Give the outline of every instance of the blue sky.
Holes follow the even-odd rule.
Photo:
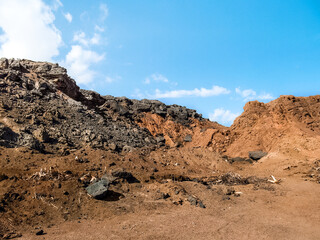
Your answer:
[[[320,80],[320,1],[270,0],[187,0],[134,0],[130,1],[120,0],[91,1],[83,0],[75,1],[67,0],[0,0],[0,57],[9,57],[24,58],[57,62],[68,69],[70,74],[82,88],[95,90],[103,95],[126,96],[130,98],[145,98],[158,99],[168,104],[179,104],[195,109],[204,116],[229,126],[235,117],[240,114],[246,101],[255,100],[267,102],[282,95],[306,96],[319,94]]]

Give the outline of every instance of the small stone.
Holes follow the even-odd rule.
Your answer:
[[[110,143],[108,146],[110,150],[115,151],[117,149],[117,145],[114,143]]]
[[[109,167],[115,166],[116,164],[117,163],[113,162],[109,164]]]
[[[232,163],[236,162],[240,162],[244,163],[245,162],[252,163],[252,160],[247,158],[238,157],[234,157],[236,158],[232,158],[228,160]]]
[[[191,205],[196,205],[197,203],[197,199],[194,197],[190,195],[188,198],[188,202],[189,201]]]
[[[198,201],[198,206],[201,208],[206,208],[206,206],[201,202],[203,201]]]
[[[108,180],[104,179],[101,180],[90,185],[86,188],[87,193],[92,197],[98,199],[103,199],[106,195],[108,190],[109,182]]]
[[[250,151],[249,154],[249,158],[256,161],[260,160],[260,159],[268,154],[268,153],[261,151]]]
[[[130,146],[127,145],[123,147],[122,151],[128,153],[128,152],[132,152],[134,148]]]
[[[36,235],[44,235],[45,234],[43,230],[42,229],[38,231],[37,230]]]
[[[233,195],[235,192],[236,191],[232,188],[228,188],[226,194],[227,195]]]
[[[4,180],[8,179],[8,176],[4,174],[0,174],[0,182]]]
[[[10,232],[5,234],[1,237],[4,239],[13,239],[22,237],[22,234],[13,232]]]
[[[163,199],[166,199],[170,197],[170,194],[168,193],[161,193]]]
[[[184,141],[185,142],[192,142],[192,136],[189,134],[185,136]]]
[[[165,143],[165,138],[164,137],[160,135],[161,136],[157,136],[156,139],[156,140],[158,144],[161,143]]]

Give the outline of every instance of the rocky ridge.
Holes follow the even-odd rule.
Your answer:
[[[87,146],[109,149],[119,151],[130,151],[134,148],[162,146],[166,143],[162,132],[152,133],[142,125],[144,114],[154,114],[177,125],[189,128],[192,121],[196,120],[200,122],[205,120],[196,111],[176,105],[168,106],[157,100],[132,100],[124,97],[102,96],[96,92],[80,89],[72,78],[68,76],[66,70],[58,65],[44,62],[35,62],[28,60],[0,59],[0,132],[1,140],[0,144],[8,147],[25,146],[42,151],[59,151],[64,152],[69,149]]]
[[[103,96],[93,91],[83,90],[78,87],[73,79],[68,76],[65,69],[56,64],[26,60],[0,59],[0,144],[7,147],[24,146],[41,151],[67,153],[71,150],[87,146],[116,151],[130,151],[136,148],[146,147],[152,149],[166,145],[172,147],[186,146],[193,148],[207,148],[212,151],[222,153],[232,157],[247,157],[249,151],[261,150],[267,152],[293,148],[309,151],[314,149],[314,142],[318,142],[320,119],[319,113],[320,107],[320,96],[305,97],[283,96],[267,104],[256,101],[249,102],[245,105],[243,114],[236,119],[232,126],[228,128],[203,118],[196,111],[177,105],[168,105],[156,100],[137,100],[124,97]]]

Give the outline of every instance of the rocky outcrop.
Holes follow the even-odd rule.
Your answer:
[[[170,121],[184,128],[191,129],[191,124],[194,120],[203,121],[202,117],[196,111],[176,105],[168,106],[157,100],[133,100],[123,97],[103,96],[93,91],[83,90],[79,88],[74,80],[67,75],[67,70],[56,64],[41,62],[35,62],[28,60],[0,59],[0,123],[1,145],[10,147],[19,146],[24,146],[43,151],[67,153],[67,149],[78,148],[86,146],[109,149],[117,151],[130,151],[135,148],[148,146],[152,148],[162,146],[156,139],[157,135],[153,134],[150,129],[141,124],[145,118],[146,114],[154,114],[162,118],[166,121]]]

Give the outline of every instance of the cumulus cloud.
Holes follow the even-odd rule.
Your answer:
[[[70,23],[71,23],[73,18],[71,14],[69,12],[65,14],[64,15],[65,19]]]
[[[101,36],[99,34],[95,33],[94,33],[93,37],[90,39],[90,43],[94,45],[100,44],[100,42]]]
[[[0,0],[0,27],[3,33],[0,37],[0,56],[10,58],[12,57],[17,58],[26,58],[36,60],[52,61],[52,57],[59,55],[59,48],[62,43],[62,39],[60,31],[55,26],[53,23],[55,19],[52,9],[41,0]],[[57,1],[58,6],[60,1]]]
[[[76,33],[75,33],[73,37],[73,41],[77,42],[85,46],[94,45],[96,45],[100,43],[100,35],[96,33],[95,32],[92,38],[87,38],[85,33],[81,31]]]
[[[90,38],[86,36],[85,32],[81,31],[75,33],[72,40],[78,44],[72,46],[70,51],[66,57],[65,64],[71,76],[80,84],[87,84],[91,83],[94,79],[96,72],[92,70],[92,65],[96,64],[104,59],[104,54],[100,54],[91,49],[92,46],[100,44],[100,34],[96,33]],[[115,79],[109,78],[111,77],[106,77],[105,81],[109,83],[113,82]]]
[[[157,99],[158,98],[177,98],[194,96],[195,97],[205,97],[216,96],[224,94],[228,94],[231,92],[225,88],[218,86],[213,86],[211,89],[201,88],[200,89],[196,88],[192,90],[179,90],[167,91],[163,92],[158,89],[156,89],[155,93],[152,97]]]
[[[240,115],[239,113],[233,113],[229,110],[225,110],[224,108],[217,108],[219,109],[215,109],[213,113],[209,114],[209,119],[212,121],[216,121],[222,124],[230,125],[233,123],[234,119]]]
[[[256,92],[255,91],[251,89],[241,90],[240,88],[236,88],[236,93],[240,95],[242,97],[246,99],[250,99],[255,97],[256,96]]]
[[[104,59],[104,55],[100,55],[97,53],[93,51],[85,49],[82,46],[78,45],[73,45],[71,51],[67,54],[65,63],[68,69],[70,75],[80,84],[88,84],[92,82],[96,73],[92,70],[89,68],[94,64],[99,62]]]
[[[243,101],[260,100],[271,100],[275,98],[270,94],[268,93],[263,93],[258,95],[255,90],[249,89],[241,90],[240,88],[236,88],[235,90],[237,94],[241,96],[244,100]]]
[[[70,51],[67,55],[64,63],[68,69],[70,75],[80,84],[85,84],[87,85],[93,81],[96,73],[92,68],[94,64],[96,64],[104,59],[104,54],[100,54],[93,50],[93,46],[101,44],[101,34],[104,30],[101,26],[95,25],[94,30],[95,32],[92,37],[87,37],[86,33],[82,31],[76,32],[73,37],[73,40],[76,44],[72,46]],[[105,20],[108,15],[108,9],[106,4],[100,4],[101,20]],[[111,83],[118,79],[107,76],[105,79],[105,83]],[[84,12],[86,13],[81,14],[81,18],[88,13]]]
[[[144,82],[145,84],[149,84],[152,82],[150,81],[161,82],[168,83],[169,81],[166,77],[160,74],[156,73],[154,74],[153,74],[146,78]]]

